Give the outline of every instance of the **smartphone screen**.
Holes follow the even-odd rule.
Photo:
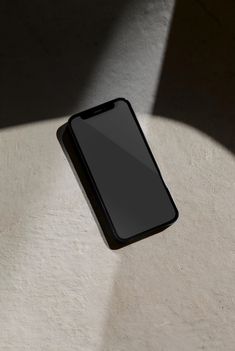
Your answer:
[[[132,109],[127,101],[123,99],[116,99],[110,106],[112,107],[90,115],[77,115],[71,119],[70,126],[74,137],[85,160],[94,181],[99,194],[105,207],[117,235],[122,239],[126,239],[145,232],[154,228],[174,221],[177,216],[177,211],[173,201],[163,181],[157,166],[145,139]]]

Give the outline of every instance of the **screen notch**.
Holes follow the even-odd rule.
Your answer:
[[[115,104],[114,100],[113,102],[109,102],[102,104],[90,109],[80,113],[79,115],[81,119],[87,119],[94,116],[105,112],[114,108]]]

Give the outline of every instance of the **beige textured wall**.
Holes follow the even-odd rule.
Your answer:
[[[154,2],[148,1],[145,6],[147,19],[137,8],[130,7],[113,33],[113,37],[99,61],[90,83],[82,97],[84,106],[89,106],[112,97],[123,95],[131,100],[163,175],[180,211],[180,217],[176,224],[159,234],[115,252],[108,249],[104,244],[92,215],[56,138],[56,129],[68,119],[62,117],[0,129],[0,214],[0,350],[9,351],[63,351],[67,350],[98,351],[187,351],[206,350],[210,351],[235,350],[235,239],[234,235],[235,219],[235,166],[233,153],[215,139],[188,124],[165,117],[148,113],[139,113],[142,105],[146,107],[153,103],[172,6],[172,2],[161,2],[156,8]],[[123,39],[126,35],[133,45],[129,51]],[[127,16],[134,16],[131,25]],[[144,41],[148,43],[143,51]]]

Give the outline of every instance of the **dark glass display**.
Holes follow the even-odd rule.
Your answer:
[[[91,174],[100,196],[117,234],[121,239],[126,239],[160,226],[173,222],[177,216],[177,210],[169,193],[165,185],[134,114],[128,102],[123,99],[117,99],[105,108],[87,114],[83,114],[72,117],[70,123],[70,127]]]

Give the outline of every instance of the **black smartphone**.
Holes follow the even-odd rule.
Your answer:
[[[76,157],[79,162],[79,176],[96,215],[106,240],[113,250],[163,230],[174,222],[178,216],[178,211],[160,173],[159,169],[150,149],[129,101],[123,98],[118,98],[72,116],[69,120],[67,126],[68,132],[73,142]]]

